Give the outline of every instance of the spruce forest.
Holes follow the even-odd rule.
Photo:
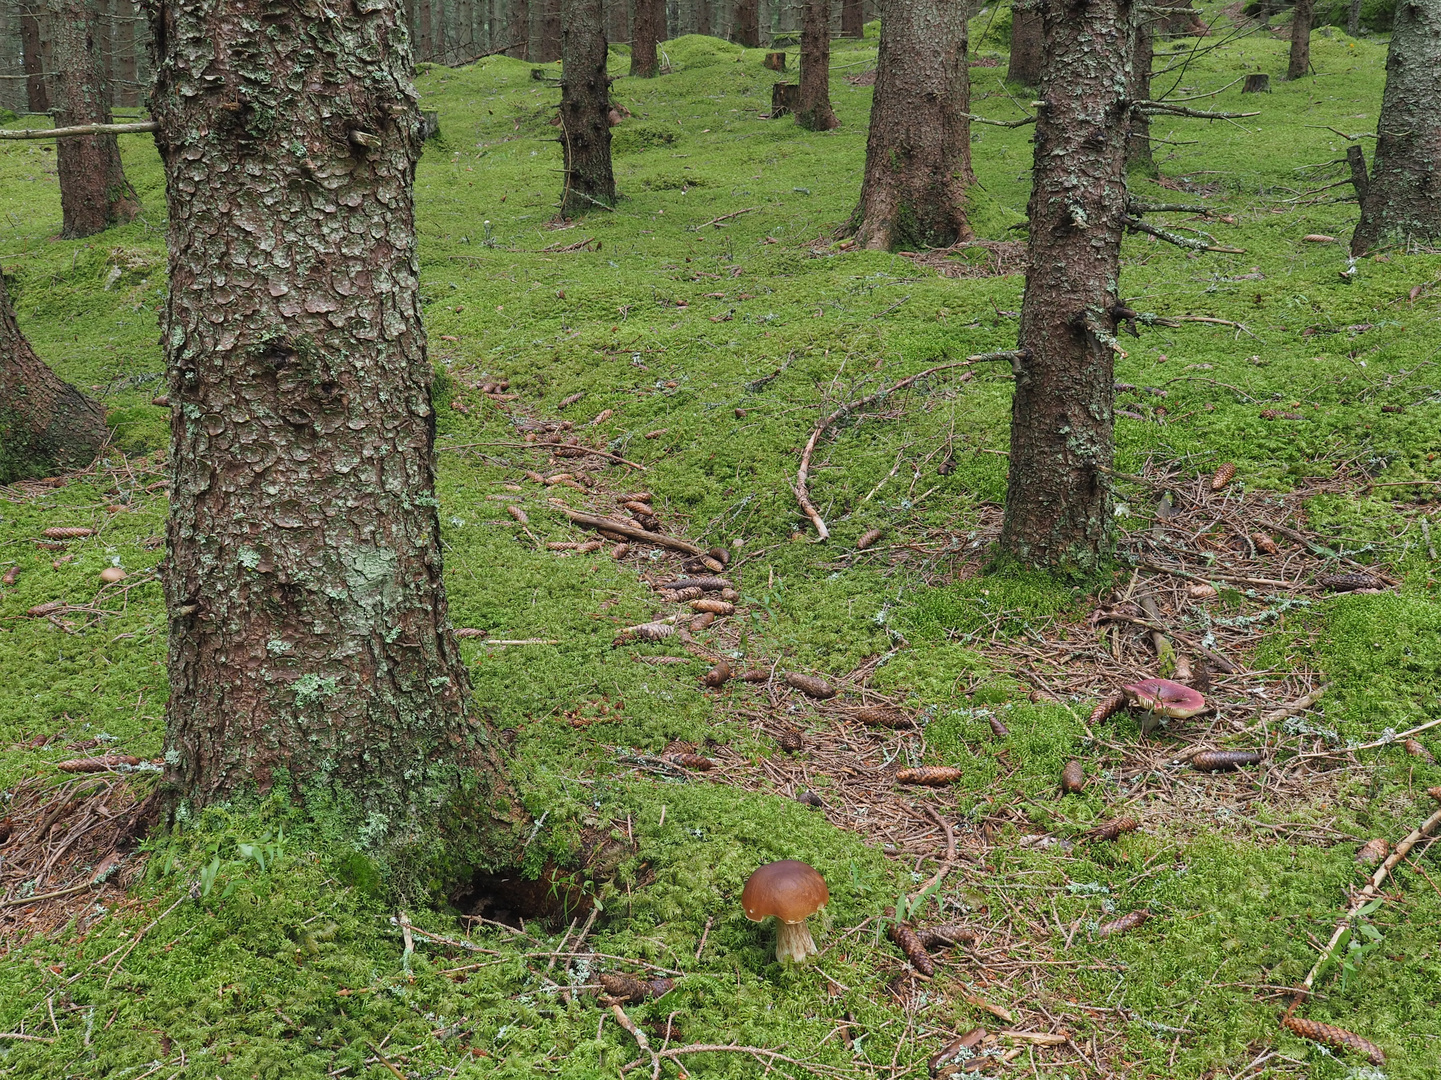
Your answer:
[[[952,5],[939,0],[300,0],[0,0],[0,1077],[120,1080],[440,1080],[447,1077],[1194,1080],[1436,1080],[1441,1057],[1441,0],[1030,0]]]

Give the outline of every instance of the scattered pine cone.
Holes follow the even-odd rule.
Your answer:
[[[696,771],[708,771],[714,767],[715,761],[700,755],[689,753],[674,753],[666,756],[667,760],[674,764]]]
[[[1009,736],[1009,729],[997,718],[993,716],[989,718],[989,723],[995,737],[1000,738],[1005,738]]]
[[[1345,572],[1340,573],[1318,575],[1317,580],[1322,587],[1335,591],[1349,591],[1361,589],[1380,589],[1384,582],[1370,574],[1355,572]]]
[[[963,770],[954,767],[940,766],[924,766],[916,768],[905,768],[897,771],[896,780],[901,783],[929,786],[944,786],[959,781],[964,775]]]
[[[920,974],[933,977],[935,971],[935,966],[922,943],[913,930],[901,923],[893,922],[888,929],[888,935]]]
[[[1385,1054],[1378,1046],[1347,1030],[1332,1025],[1290,1016],[1282,1019],[1282,1025],[1301,1037],[1339,1049],[1350,1049],[1367,1057],[1373,1064],[1380,1065],[1385,1063]]]
[[[864,533],[856,542],[856,548],[859,550],[864,550],[872,546],[883,534],[883,530],[878,528],[874,528]]]
[[[453,629],[453,637],[465,639],[485,637],[488,632],[483,629],[464,627]]]
[[[1139,821],[1132,817],[1124,816],[1106,823],[1084,834],[1084,838],[1091,841],[1114,841],[1121,835],[1136,830],[1139,826]]]
[[[62,601],[54,601],[43,604],[34,606],[27,610],[27,615],[34,617],[42,617],[58,613],[66,609],[67,605]]]
[[[1093,710],[1089,717],[1089,723],[1094,725],[1108,718],[1126,707],[1127,699],[1124,693],[1117,692],[1099,703]]]
[[[1085,784],[1085,774],[1083,765],[1077,760],[1070,760],[1064,767],[1061,774],[1061,788],[1064,793],[1072,794],[1081,792]]]
[[[130,755],[113,754],[95,757],[63,761],[56,764],[58,770],[70,773],[92,773],[114,771],[122,767],[134,767],[140,765],[140,759]]]
[[[689,586],[672,590],[663,590],[661,594],[662,599],[668,602],[674,602],[683,603],[698,599],[703,595],[704,590],[696,586]]]
[[[1267,554],[1274,555],[1279,553],[1279,548],[1273,538],[1261,532],[1256,532],[1250,535],[1252,542],[1257,549]]]
[[[1145,910],[1135,910],[1112,921],[1098,925],[1097,932],[1097,937],[1106,937],[1127,932],[1140,926],[1149,919],[1150,913]]]
[[[1362,845],[1355,855],[1355,860],[1358,865],[1369,867],[1375,867],[1385,860],[1389,853],[1389,842],[1383,838],[1374,838]]]
[[[42,535],[48,540],[67,540],[88,537],[94,535],[95,529],[84,527],[52,527],[44,530]]]
[[[910,719],[901,709],[869,706],[851,710],[849,715],[867,726],[897,729],[903,729],[912,727]]]
[[[980,936],[974,929],[955,924],[946,924],[939,926],[917,930],[916,934],[922,945],[929,949],[945,948],[963,944],[974,944]]]
[[[838,693],[837,689],[830,684],[825,679],[792,672],[787,672],[784,679],[788,685],[809,696],[820,699],[829,699]]]
[[[761,668],[750,668],[740,673],[737,677],[740,681],[748,683],[760,683],[767,682],[770,677],[770,673],[767,669]]]
[[[1237,470],[1234,463],[1226,462],[1217,468],[1211,479],[1211,490],[1220,491],[1230,482],[1235,475]]]
[[[729,680],[732,674],[730,665],[724,660],[720,660],[714,667],[703,676],[702,681],[708,687],[717,688],[723,686],[725,682]]]
[[[1402,743],[1408,754],[1422,759],[1432,764],[1436,763],[1435,757],[1420,741],[1413,738],[1408,738]]]
[[[649,994],[649,988],[645,982],[628,975],[616,973],[600,973],[598,980],[605,993],[619,1002],[638,1003],[646,999]]]
[[[1427,789],[1427,794],[1437,802],[1441,802],[1441,786],[1434,786]]]
[[[735,610],[734,604],[727,601],[708,598],[691,600],[689,606],[695,611],[712,613],[718,615],[732,615]]]
[[[1216,750],[1200,752],[1191,759],[1193,769],[1204,772],[1231,771],[1246,766],[1258,764],[1262,759],[1262,755],[1256,751]]]
[[[799,731],[793,728],[785,728],[777,737],[777,743],[783,751],[794,753],[804,750],[805,742]]]

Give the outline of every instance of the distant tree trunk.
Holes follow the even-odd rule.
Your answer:
[[[1000,539],[1001,555],[1025,564],[1094,569],[1103,562],[1112,545],[1111,483],[1107,474],[1113,462],[1113,356],[1122,225],[1127,195],[1125,179],[1126,88],[1130,85],[1137,19],[1144,9],[1128,0],[1097,0],[1079,9],[1067,0],[1043,0],[1044,62],[1034,148],[1033,189],[1029,204],[1029,253],[1018,340],[1024,357],[1016,363],[1007,497]]]
[[[748,48],[758,48],[760,44],[760,7],[759,0],[738,0],[735,6],[732,41]]]
[[[1350,0],[1347,19],[1346,29],[1347,35],[1354,38],[1359,35],[1362,0]]]
[[[1150,81],[1154,55],[1154,12],[1142,14],[1136,29],[1135,47],[1128,98],[1133,101],[1150,100]],[[1132,109],[1129,114],[1129,127],[1126,145],[1126,170],[1147,177],[1157,177],[1159,172],[1153,157],[1150,141],[1150,116],[1139,109]]]
[[[45,71],[41,24],[32,9],[22,10],[20,21],[23,55],[23,65],[26,76],[27,106],[31,112],[44,113],[49,111],[50,105]]]
[[[140,211],[139,202],[125,176],[115,135],[58,139],[57,158],[63,217],[63,237],[69,239],[85,237],[104,231],[107,227],[132,220]],[[54,82],[57,110],[54,123],[59,126],[112,122],[96,37],[99,26],[90,5],[83,0],[50,0],[51,24],[57,73]]]
[[[841,37],[864,38],[864,5],[863,0],[842,0],[841,13]],[[969,8],[969,0],[965,6]]]
[[[448,627],[434,480],[432,380],[421,316],[412,190],[421,144],[411,53],[396,0],[332,6],[328,18],[299,20],[286,0],[230,0],[150,6],[158,59],[152,104],[169,200],[169,294],[162,320],[172,414],[169,551],[162,577],[171,621],[165,787],[174,809],[185,810],[284,784],[287,796],[315,793],[352,823],[345,827],[373,854],[431,859],[447,847],[470,843],[477,864],[509,843],[505,779],[483,724],[467,713],[468,673]]]
[[[1303,78],[1309,72],[1309,39],[1312,27],[1315,0],[1296,0],[1293,10],[1293,17],[1287,78],[1292,81]]]
[[[879,54],[860,203],[853,218],[858,245],[875,249],[946,247],[971,234],[965,210],[965,191],[973,180],[970,163],[969,88],[965,10],[950,0],[882,0]]]
[[[712,13],[710,0],[695,0],[696,34],[707,35],[712,35]]]
[[[796,113],[797,123],[804,128],[814,131],[830,130],[840,125],[829,100],[830,0],[804,0],[801,40],[801,55],[799,85],[799,103]]]
[[[1358,256],[1380,245],[1414,240],[1431,242],[1441,238],[1441,0],[1399,0],[1387,60],[1387,74],[1379,120],[1372,175],[1362,207],[1361,217],[1351,242],[1351,253]]]
[[[538,58],[541,63],[550,63],[562,58],[563,52],[563,19],[562,10],[563,0],[542,0],[543,5],[542,12],[540,54]]]
[[[62,380],[38,358],[19,329],[4,283],[0,276],[0,483],[83,468],[92,462],[108,437],[103,407]]]
[[[1042,61],[1042,20],[1039,6],[1042,0],[1017,0],[1012,9],[1012,26],[1007,80],[1029,86],[1037,86],[1040,80]]]
[[[609,207],[615,203],[615,189],[611,159],[606,41],[601,13],[601,0],[565,0],[562,39],[562,93],[560,115],[564,156],[564,185],[561,207],[562,216],[568,218],[600,206]]]
[[[635,0],[634,7],[630,75],[639,77],[652,78],[659,74],[657,47],[665,28],[665,0]]]
[[[525,60],[530,52],[529,45],[530,9],[529,0],[508,0],[510,5],[508,17],[505,41],[513,46],[507,50],[506,55],[516,59]]]

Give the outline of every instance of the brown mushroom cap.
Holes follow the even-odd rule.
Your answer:
[[[1190,687],[1165,679],[1153,678],[1122,687],[1123,691],[1133,706],[1144,708],[1156,715],[1179,719],[1189,718],[1205,711],[1206,707],[1204,696]]]
[[[790,924],[802,922],[825,905],[829,898],[827,886],[822,876],[808,864],[795,860],[782,860],[761,866],[749,878],[742,893],[741,902],[747,918],[758,922],[772,915],[783,923]]]

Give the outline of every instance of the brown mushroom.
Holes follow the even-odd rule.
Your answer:
[[[770,915],[778,919],[777,960],[802,964],[818,951],[806,923],[806,919],[825,906],[829,899],[828,889],[822,876],[808,864],[795,860],[782,860],[761,866],[749,877],[740,900],[747,918],[758,923]]]
[[[1145,710],[1142,723],[1143,730],[1148,731],[1164,718],[1185,719],[1205,711],[1207,707],[1203,695],[1188,686],[1165,679],[1153,678],[1122,687],[1129,705],[1134,708]]]

